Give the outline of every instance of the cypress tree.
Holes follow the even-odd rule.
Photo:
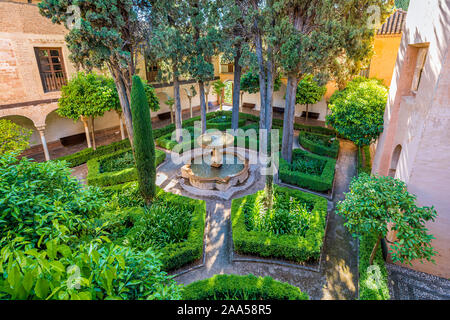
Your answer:
[[[139,189],[142,196],[148,205],[155,196],[156,190],[155,182],[156,178],[155,153],[155,146],[153,137],[150,110],[144,87],[140,77],[135,75],[132,80],[131,104],[133,124],[134,140],[134,154],[138,175]]]

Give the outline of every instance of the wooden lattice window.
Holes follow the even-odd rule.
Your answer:
[[[67,85],[67,77],[66,72],[64,66],[61,48],[35,48],[36,59],[37,59],[39,70],[44,92],[59,91],[63,85]]]
[[[149,83],[156,82],[159,70],[158,68],[158,64],[156,63],[151,63],[147,61],[146,62],[146,74],[147,80]]]

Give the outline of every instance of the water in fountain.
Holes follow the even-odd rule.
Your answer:
[[[223,165],[218,168],[211,166],[211,156],[206,156],[194,159],[194,160],[191,166],[191,169],[195,176],[203,178],[219,178],[223,179],[230,176],[236,175],[244,169],[244,162],[240,159],[235,154],[225,153],[222,158]]]

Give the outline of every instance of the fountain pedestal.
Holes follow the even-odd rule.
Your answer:
[[[226,147],[234,145],[234,136],[226,133],[218,132],[208,133],[201,136],[197,139],[198,144],[204,149],[211,151],[191,159],[191,164],[186,165],[181,169],[182,177],[188,181],[191,186],[204,190],[214,190],[225,191],[232,187],[236,186],[245,182],[249,176],[249,164],[247,159],[239,155],[235,152],[224,151]],[[204,160],[210,156],[210,162]]]

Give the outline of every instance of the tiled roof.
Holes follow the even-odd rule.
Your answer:
[[[407,12],[400,9],[399,9],[391,15],[388,19],[381,27],[377,32],[377,35],[401,34],[406,20]]]

